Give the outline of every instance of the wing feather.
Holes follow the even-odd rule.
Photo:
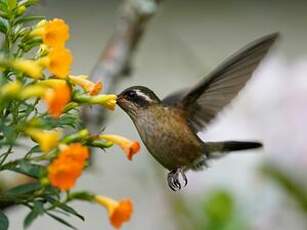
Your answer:
[[[216,70],[211,73],[198,84],[190,89],[179,91],[167,97],[162,102],[167,105],[178,106],[183,106],[187,112],[187,118],[193,129],[197,131],[201,130],[206,127],[211,120],[216,117],[217,113],[223,109],[228,104],[232,101],[232,100],[246,84],[261,61],[265,56],[278,37],[278,33],[274,33],[261,38],[253,42],[232,56],[219,66]]]

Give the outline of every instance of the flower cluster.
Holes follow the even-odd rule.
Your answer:
[[[91,149],[96,148],[105,149],[110,147],[114,144],[119,146],[124,152],[130,161],[140,148],[139,143],[118,135],[108,134],[91,134],[88,130],[84,129],[80,117],[79,109],[84,105],[93,105],[100,106],[113,111],[116,105],[116,94],[101,94],[103,87],[102,82],[93,82],[85,75],[71,75],[71,67],[73,60],[72,52],[65,46],[70,36],[69,27],[62,19],[47,20],[40,17],[25,15],[27,8],[37,2],[32,0],[15,1],[9,0],[0,0],[0,32],[3,36],[3,42],[0,52],[0,142],[0,171],[9,170],[29,176],[35,179],[35,183],[20,185],[18,194],[7,191],[3,196],[6,201],[24,205],[32,209],[25,220],[25,227],[41,214],[45,214],[67,225],[71,225],[57,216],[59,210],[66,213],[84,218],[67,203],[76,199],[99,203],[105,207],[108,211],[111,224],[116,228],[120,228],[123,222],[128,221],[132,213],[132,202],[128,199],[118,202],[112,199],[87,192],[80,193],[72,191],[76,186],[76,182],[88,165]],[[27,150],[22,157],[10,158],[9,155],[13,154],[22,137],[32,141],[33,146]],[[0,218],[6,218],[3,213]],[[77,196],[73,194],[83,194]]]

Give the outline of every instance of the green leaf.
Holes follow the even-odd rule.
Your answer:
[[[76,230],[78,229],[63,219],[55,215],[48,212],[45,213],[57,221],[67,226],[67,227],[71,227],[69,228]]]
[[[61,202],[50,197],[46,197],[46,201],[47,199],[53,207],[58,208],[66,212],[66,214],[69,213],[79,218],[83,221],[85,220],[83,216],[76,211],[76,210],[64,203],[61,203]]]
[[[39,216],[39,212],[38,212],[34,209],[32,209],[25,218],[23,224],[24,228],[26,228],[30,226],[35,219]]]
[[[6,192],[6,196],[16,196],[28,193],[31,193],[35,191],[40,189],[41,187],[42,186],[38,183],[28,183],[30,184],[25,184],[17,186],[7,191]]]
[[[8,6],[6,1],[2,0],[0,0],[0,12],[4,12],[7,13],[8,11]]]
[[[50,197],[57,197],[55,198],[60,199],[60,194],[62,192],[58,189],[49,185],[50,186],[46,186],[44,190],[44,198],[49,201],[49,199],[54,199]]]
[[[4,136],[5,136],[7,140],[7,144],[14,144],[17,136],[16,134],[17,134],[16,130],[12,127],[6,126],[4,123],[1,127],[1,131],[2,131]]]
[[[33,5],[34,5],[38,3],[38,0],[22,0],[18,2],[18,5],[21,6],[23,5],[27,7]]]
[[[40,153],[41,151],[39,145],[36,145],[30,149],[27,153],[26,155],[27,157],[31,156],[32,153]]]
[[[9,221],[6,215],[0,210],[0,230],[7,230],[9,226]]]
[[[15,24],[26,23],[30,22],[43,20],[45,17],[41,16],[26,16],[22,17],[16,20],[15,23]]]
[[[5,33],[8,31],[9,24],[7,20],[3,18],[0,18],[0,32]]]
[[[15,167],[9,168],[8,169],[8,170],[17,172],[34,178],[39,178],[42,174],[43,176],[44,170],[45,172],[45,167],[42,166],[37,164],[33,164],[27,161],[23,160],[21,161],[19,161],[17,165]]]
[[[60,205],[56,206],[64,211],[69,213],[79,218],[83,221],[86,219],[74,209],[66,204],[62,203],[60,203],[58,204]]]
[[[17,3],[16,0],[8,0],[8,5],[10,10],[13,10],[16,6]]]
[[[77,128],[80,123],[80,121],[79,117],[73,114],[67,114],[63,116],[62,115],[61,119],[58,120],[58,124],[60,127],[64,127],[66,126],[74,128]]]
[[[32,39],[32,40],[26,43],[19,44],[19,46],[22,50],[23,49],[24,52],[28,52],[32,49],[39,46],[42,43],[40,39]]]
[[[44,213],[44,208],[42,203],[38,201],[36,201],[33,208],[28,214],[24,220],[23,224],[24,228],[25,228],[29,227],[38,216]]]
[[[56,127],[60,127],[64,128],[67,127],[78,128],[80,125],[81,121],[77,114],[69,113],[71,114],[65,114],[58,119],[56,119],[49,117],[45,117],[43,121],[44,122],[43,126],[47,129],[51,129]]]
[[[34,145],[36,146],[32,147],[28,153],[37,153],[41,152],[39,145]]]

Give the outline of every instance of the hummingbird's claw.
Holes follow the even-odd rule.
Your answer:
[[[178,168],[169,172],[167,180],[168,180],[168,184],[170,188],[174,191],[178,191],[182,188],[181,184],[179,180],[180,173],[184,181],[184,187],[186,186],[188,181],[186,176],[182,168]]]
[[[179,191],[181,189],[181,185],[178,179],[176,180],[175,178],[174,183],[175,185],[178,189]]]
[[[175,191],[179,190],[181,187],[179,181],[178,183],[178,179],[176,182],[176,174],[173,169],[172,171],[170,171],[167,178],[169,187],[174,191]],[[180,188],[179,187],[180,185]]]
[[[184,188],[188,183],[188,181],[186,176],[182,168],[178,169],[180,170],[180,173],[184,181]]]

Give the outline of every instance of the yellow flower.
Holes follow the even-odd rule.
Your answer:
[[[88,159],[89,155],[88,149],[84,146],[78,143],[74,143],[64,147],[61,151],[58,156],[48,167],[48,178],[52,186],[56,187],[63,191],[66,191],[72,188],[75,184],[77,180],[81,175],[86,161]]]
[[[38,143],[42,151],[46,153],[48,152],[57,146],[60,140],[61,136],[61,132],[56,130],[44,130],[36,128],[29,128],[25,130],[25,133],[30,136],[31,136],[32,139]]]
[[[43,43],[51,47],[64,47],[65,43],[69,38],[69,26],[63,21],[65,20],[55,18],[55,19],[48,21],[44,20],[38,23],[37,27],[31,32],[32,37],[33,36],[38,36],[42,37]]]
[[[43,96],[46,92],[47,88],[45,86],[38,84],[35,84],[27,86],[20,90],[19,98],[23,100],[33,97],[39,97]]]
[[[114,111],[115,109],[117,96],[115,95],[109,94],[111,95],[99,95],[97,96],[97,100],[102,99],[100,104],[107,108],[108,109]]]
[[[117,229],[119,229],[123,223],[129,221],[132,213],[133,211],[133,205],[130,199],[126,199],[119,201],[114,200],[110,198],[103,196],[95,196],[95,201],[99,204],[103,206],[107,209],[109,217],[109,219],[112,225]]]
[[[47,89],[44,96],[44,99],[48,107],[48,111],[50,115],[56,118],[60,116],[64,109],[66,105],[70,102],[71,96],[71,90],[66,81],[65,80],[55,79],[51,79],[49,80],[41,81],[41,84],[51,87]]]
[[[4,97],[13,97],[17,95],[18,95],[18,94],[22,88],[22,86],[20,82],[18,81],[13,81],[8,83],[7,83],[0,88],[0,95]]]
[[[40,64],[40,62],[35,60],[17,59],[14,60],[10,62],[12,63],[10,63],[13,68],[22,72],[31,77],[35,79],[39,79],[42,78],[42,74],[43,68]]]
[[[57,47],[56,48],[50,49],[47,56],[44,57],[39,60],[41,65],[47,67],[50,72],[60,78],[66,78],[70,71],[70,69],[72,62],[72,57],[71,53],[67,48],[61,47],[62,48]]]
[[[108,94],[110,95],[99,95],[93,96],[83,95],[79,95],[74,97],[74,101],[81,103],[90,104],[97,104],[106,107],[107,109],[114,110],[116,105],[116,100],[117,96],[112,94]]]
[[[73,84],[79,85],[81,87],[91,95],[97,95],[101,90],[103,85],[102,84],[100,81],[96,83],[93,82],[89,80],[87,80],[87,76],[86,75],[82,75],[76,76],[70,75],[69,78]]]
[[[117,144],[123,150],[127,156],[128,160],[132,160],[133,156],[138,153],[140,149],[140,145],[139,142],[135,141],[132,141],[124,137],[117,135],[112,135],[102,134],[104,135],[100,135],[99,138],[112,142],[113,144]]]

